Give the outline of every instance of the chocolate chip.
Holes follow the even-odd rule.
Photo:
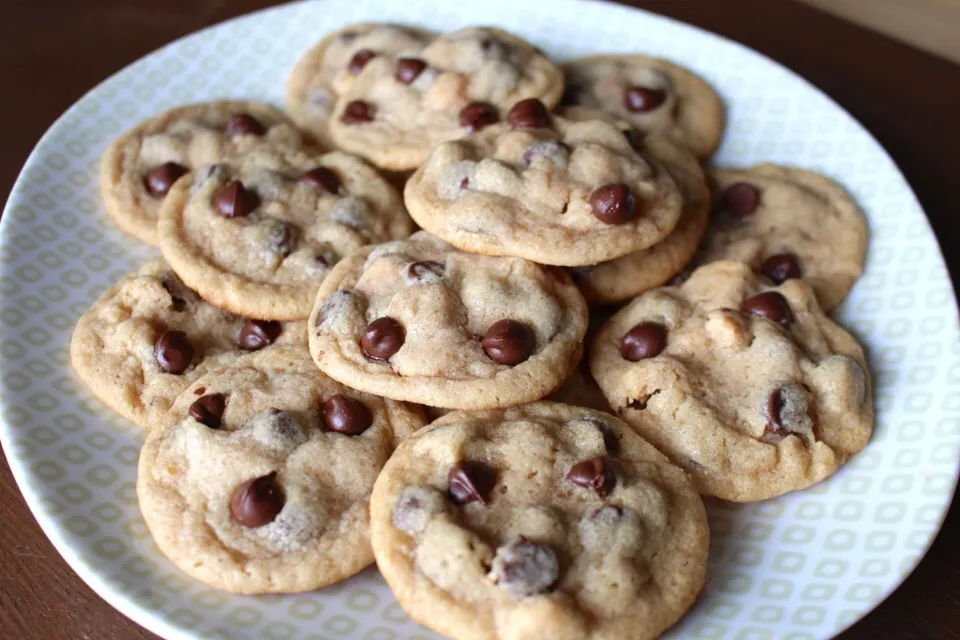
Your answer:
[[[749,215],[755,212],[759,205],[759,192],[752,184],[745,182],[737,182],[725,188],[721,195],[720,202],[721,211],[740,216],[744,216]]]
[[[463,108],[459,114],[459,122],[460,126],[465,127],[469,133],[474,133],[481,130],[487,126],[494,124],[499,121],[499,115],[496,107],[486,102],[472,102]]]
[[[592,488],[602,497],[608,496],[614,489],[616,482],[616,477],[608,467],[605,458],[598,457],[577,463],[569,471],[566,477],[569,481],[581,487]]]
[[[294,227],[286,223],[276,220],[272,220],[267,223],[270,227],[266,239],[268,249],[272,252],[280,255],[284,257],[292,253],[297,243],[297,233]]]
[[[641,322],[628,331],[622,338],[620,344],[620,352],[623,358],[629,361],[634,362],[657,356],[665,349],[667,340],[667,331],[663,325],[652,322]]]
[[[240,331],[238,342],[239,347],[244,350],[251,351],[256,351],[272,344],[280,335],[282,331],[282,323],[275,321],[271,321],[246,319]]]
[[[265,134],[266,130],[262,123],[250,114],[242,113],[231,117],[226,126],[226,132],[230,135],[238,135],[249,134],[257,136],[261,136]]]
[[[320,192],[325,192],[331,194],[336,194],[340,191],[341,182],[337,174],[329,168],[320,166],[306,172],[300,177],[300,181],[310,186]]]
[[[421,261],[410,264],[407,270],[407,281],[417,283],[432,283],[440,281],[443,277],[445,272],[445,264],[435,261]]]
[[[346,124],[358,124],[372,121],[374,118],[374,111],[372,105],[362,100],[355,100],[348,103],[344,109],[341,117],[341,121]]]
[[[648,112],[662,105],[666,101],[667,94],[665,90],[636,86],[631,86],[626,89],[624,95],[624,105],[627,110],[634,113]]]
[[[783,253],[768,257],[760,266],[759,271],[766,276],[776,284],[780,284],[786,280],[800,278],[802,274],[798,260],[795,255],[788,253]]]
[[[548,110],[540,100],[535,98],[528,98],[517,103],[508,111],[507,120],[512,126],[519,128],[544,128],[549,126],[550,122]]]
[[[760,317],[785,326],[789,325],[794,320],[789,304],[783,295],[775,291],[769,291],[747,299],[741,305],[741,312]]]
[[[204,395],[196,400],[189,406],[188,415],[206,426],[214,429],[219,428],[225,408],[225,395],[216,393],[214,394]]]
[[[636,216],[636,201],[628,186],[622,183],[604,185],[594,190],[589,197],[590,204],[593,215],[602,222],[613,225],[626,223]]]
[[[216,210],[222,215],[229,218],[240,217],[245,217],[260,205],[260,199],[254,191],[246,189],[240,181],[233,180],[216,192],[213,198],[213,204]]]
[[[767,419],[764,432],[761,437],[761,441],[770,444],[777,444],[785,437],[789,435],[795,435],[803,439],[812,438],[812,421],[808,412],[808,402],[806,394],[801,387],[791,382],[784,382],[776,387],[770,394],[765,404],[761,409],[761,414],[765,415]]]
[[[324,412],[323,417],[325,425],[332,431],[351,436],[360,435],[372,425],[373,419],[371,412],[361,401],[341,394],[337,394],[327,399],[324,403]]]
[[[783,426],[781,419],[781,411],[784,405],[784,401],[781,389],[777,387],[770,395],[768,399],[768,414],[769,418],[766,426],[766,430],[776,435],[781,436],[789,435],[790,431]]]
[[[456,464],[448,471],[448,493],[451,500],[458,504],[466,504],[471,502],[478,501],[482,504],[487,504],[489,497],[493,490],[496,480],[493,469],[481,462],[467,460]]]
[[[384,316],[375,320],[366,327],[360,342],[361,349],[365,356],[373,360],[386,361],[402,347],[405,339],[405,331],[403,326],[393,318]]]
[[[448,505],[446,498],[442,493],[431,487],[413,485],[405,488],[401,494],[394,508],[392,519],[393,523],[396,528],[409,534],[418,534],[425,530],[432,516],[446,510]]]
[[[145,186],[150,194],[157,197],[166,195],[170,189],[177,180],[188,172],[187,168],[179,164],[172,162],[167,162],[152,169],[145,175]]]
[[[533,162],[539,158],[544,158],[549,160],[554,164],[559,165],[565,162],[571,149],[565,143],[551,139],[545,139],[536,142],[527,147],[523,154],[523,159],[526,165],[530,166]]]
[[[498,548],[491,565],[489,577],[492,581],[516,599],[521,599],[549,591],[559,578],[559,562],[555,553],[550,547],[530,541],[522,536],[519,536],[511,542]]]
[[[361,49],[354,54],[348,64],[348,68],[349,72],[355,75],[360,73],[370,60],[377,56],[377,53],[369,49]]]
[[[527,360],[533,352],[535,341],[534,333],[526,324],[510,319],[505,319],[496,322],[488,328],[486,335],[481,341],[481,345],[485,353],[493,360],[498,363],[513,366],[521,363]]]
[[[191,364],[194,354],[194,348],[183,331],[170,330],[163,333],[155,343],[154,348],[155,360],[164,372],[178,375],[183,373]]]
[[[274,520],[283,508],[285,500],[283,492],[276,478],[276,471],[267,475],[250,480],[236,487],[232,495],[230,507],[233,520],[244,527],[258,527],[268,524]]]
[[[395,70],[395,79],[401,83],[409,85],[426,69],[427,65],[423,60],[415,58],[401,58],[397,60]]]

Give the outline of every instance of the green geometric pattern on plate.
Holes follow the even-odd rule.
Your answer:
[[[71,108],[42,139],[15,187],[0,232],[0,385],[3,446],[22,490],[48,536],[83,579],[119,610],[161,635],[172,638],[364,639],[383,640],[437,637],[406,619],[374,568],[341,585],[312,594],[263,597],[225,596],[190,580],[173,568],[154,547],[137,510],[134,471],[143,434],[102,407],[74,379],[67,363],[67,346],[74,321],[104,289],[152,252],[124,236],[106,221],[97,193],[98,159],[109,141],[140,120],[180,103],[223,97],[260,98],[281,104],[284,80],[298,57],[327,31],[357,20],[393,20],[420,23],[439,29],[493,22],[523,35],[557,58],[603,52],[608,43],[636,43],[642,51],[670,57],[699,71],[721,91],[730,106],[729,131],[716,162],[739,165],[769,160],[820,170],[842,182],[867,210],[872,236],[866,274],[836,316],[866,343],[876,385],[878,420],[874,442],[834,478],[810,490],[756,505],[709,504],[713,536],[709,583],[698,604],[671,636],[697,638],[810,640],[828,637],[854,622],[892,591],[917,563],[937,531],[956,485],[960,442],[960,354],[956,301],[937,244],[913,194],[890,159],[863,128],[825,96],[782,67],[739,45],[663,18],[615,6],[559,0],[486,0],[480,4],[420,0],[331,0],[285,6],[226,23],[169,45],[110,78]]]

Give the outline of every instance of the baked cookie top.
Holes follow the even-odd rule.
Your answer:
[[[402,443],[377,479],[371,502],[371,538],[378,567],[403,608],[412,618],[445,635],[462,639],[557,640],[592,638],[643,640],[656,637],[673,624],[693,603],[704,582],[709,530],[703,505],[688,477],[622,422],[606,413],[554,403],[538,403],[501,410],[450,413]]]
[[[745,262],[776,283],[801,276],[814,290],[823,309],[831,310],[841,303],[863,271],[868,241],[868,230],[864,213],[842,187],[825,176],[805,170],[762,163],[749,169],[712,169],[709,174],[716,196],[715,210],[698,262],[703,263],[719,259],[731,259]]]
[[[709,158],[719,145],[725,124],[725,110],[720,96],[704,79],[687,69],[668,60],[640,55],[615,54],[591,56],[570,61],[562,64],[567,83],[563,101],[564,106],[581,106],[599,109],[626,120],[642,132],[662,134],[688,149],[701,159]]]
[[[588,312],[583,298],[565,273],[516,258],[500,258],[464,253],[423,231],[406,240],[364,248],[340,261],[321,285],[310,320],[310,349],[319,367],[329,376],[355,388],[396,399],[449,408],[492,408],[537,400],[561,384],[580,359]]]
[[[464,250],[491,255],[513,255],[542,263],[568,266],[589,265],[650,247],[665,238],[679,222],[682,200],[673,178],[649,157],[637,154],[619,128],[600,120],[572,122],[548,113],[542,103],[532,100],[518,103],[509,111],[507,122],[490,126],[470,137],[440,144],[406,184],[404,198],[411,215],[422,227]]]
[[[184,281],[217,306],[252,317],[286,320],[306,319],[318,285],[341,256],[363,245],[406,237],[414,230],[397,191],[373,169],[357,157],[338,151],[315,157],[301,153],[281,154],[257,150],[235,161],[200,169],[178,181],[165,200],[158,227],[163,254]]]
[[[334,144],[329,134],[329,123],[339,88],[350,85],[347,76],[358,74],[370,58],[376,55],[395,55],[414,54],[422,49],[433,36],[426,31],[398,24],[382,23],[364,23],[351,25],[330,33],[308,51],[297,63],[290,75],[286,87],[286,105],[293,120],[301,127],[312,134],[326,148],[332,148]]]
[[[401,171],[417,168],[436,145],[468,134],[506,117],[507,110],[521,99],[538,98],[550,108],[558,103],[563,89],[563,76],[561,70],[529,43],[501,29],[489,27],[470,27],[432,39],[420,50],[369,56],[354,66],[359,72],[339,75],[337,83],[337,100],[329,127],[330,135],[337,146],[360,155],[382,168]]]
[[[852,336],[824,315],[811,288],[800,280],[790,280],[777,287],[753,273],[745,263],[720,260],[697,269],[682,286],[655,289],[640,296],[611,318],[591,345],[591,370],[617,414],[692,475],[701,493],[735,501],[762,500],[811,485],[827,477],[869,441],[874,420],[871,385],[862,349]]]
[[[371,563],[368,504],[374,481],[398,441],[423,425],[422,416],[406,406],[344,387],[318,372],[304,347],[277,347],[244,357],[199,378],[185,391],[146,441],[140,456],[137,491],[143,516],[160,550],[185,573],[213,587],[236,593],[280,593],[309,591],[343,580]]]
[[[107,212],[122,230],[147,243],[157,245],[156,223],[159,210],[167,194],[177,180],[191,170],[239,156],[253,149],[264,147],[283,151],[310,147],[288,117],[269,104],[246,101],[217,101],[178,107],[141,123],[113,142],[102,158],[100,172],[101,195]]]
[[[154,259],[143,264],[106,291],[79,320],[73,332],[70,348],[71,363],[79,377],[102,402],[126,419],[146,428],[170,408],[174,401],[194,380],[212,367],[232,361],[247,351],[259,350],[270,345],[306,345],[305,324],[259,321],[237,316],[207,303],[185,285],[163,259]]]

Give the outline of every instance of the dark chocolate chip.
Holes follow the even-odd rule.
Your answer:
[[[513,366],[526,361],[532,354],[535,343],[535,337],[533,332],[526,324],[510,319],[505,319],[496,322],[488,328],[486,335],[481,342],[482,347],[488,356],[497,363]]]
[[[318,191],[336,195],[340,190],[341,182],[337,174],[327,167],[320,166],[306,172],[300,177],[300,181],[310,186]]]
[[[544,104],[538,99],[534,98],[528,98],[517,103],[508,111],[507,120],[512,126],[519,128],[544,128],[549,126],[550,120],[548,111]]]
[[[737,182],[730,185],[723,190],[720,199],[720,205],[721,211],[738,216],[744,216],[749,215],[755,212],[759,205],[759,192],[753,185],[747,182]]]
[[[530,541],[521,535],[512,541],[498,548],[491,565],[491,575],[494,582],[514,598],[522,599],[550,591],[559,577],[560,566],[556,554],[550,547]]]
[[[369,49],[361,49],[354,54],[348,64],[348,68],[349,72],[355,75],[360,73],[370,60],[377,56],[376,52]]]
[[[170,330],[163,333],[155,343],[154,350],[155,360],[163,371],[178,375],[183,373],[191,364],[194,354],[194,348],[183,331]]]
[[[795,255],[788,253],[783,253],[768,257],[761,265],[759,271],[766,276],[776,284],[780,284],[789,279],[793,279],[800,278],[802,274],[798,260]]]
[[[261,136],[265,134],[266,130],[262,123],[250,114],[242,113],[231,117],[226,126],[226,132],[230,135],[237,135],[248,134],[257,136]]]
[[[227,218],[245,217],[260,205],[260,201],[255,191],[246,189],[240,181],[234,180],[217,190],[213,198],[213,205],[220,214]]]
[[[667,331],[663,325],[652,322],[643,322],[636,325],[621,338],[620,345],[620,352],[623,358],[629,361],[634,362],[657,356],[665,349],[667,341]]]
[[[213,394],[205,395],[196,400],[189,406],[188,415],[206,426],[214,429],[219,428],[225,408],[225,403],[226,397],[222,394],[217,393]]]
[[[569,481],[581,487],[592,488],[602,497],[608,496],[614,489],[616,482],[616,477],[608,467],[605,458],[598,457],[577,463],[569,471],[566,477]]]
[[[783,295],[775,291],[769,291],[747,299],[741,305],[741,312],[760,317],[785,326],[789,325],[794,319],[788,302]]]
[[[767,408],[769,418],[765,429],[769,432],[779,436],[786,436],[791,433],[783,424],[781,420],[781,414],[784,404],[784,400],[781,388],[777,387],[769,396]]]
[[[341,117],[341,121],[346,124],[356,124],[369,122],[374,119],[374,111],[372,105],[362,100],[355,100],[348,103],[344,109]]]
[[[410,264],[407,270],[407,279],[413,281],[433,281],[443,278],[445,271],[445,264],[435,261],[420,261]]]
[[[239,347],[244,350],[251,351],[256,351],[272,344],[280,335],[282,331],[282,323],[273,321],[246,319],[240,331],[238,342]]]
[[[624,184],[607,184],[596,189],[590,194],[589,201],[593,215],[602,222],[613,225],[626,223],[634,218],[637,213],[636,201],[628,186]]]
[[[403,326],[393,318],[384,316],[375,320],[366,327],[360,342],[360,346],[365,356],[373,360],[386,361],[402,347],[405,339],[405,331]]]
[[[401,58],[397,60],[395,70],[395,79],[400,82],[408,85],[415,81],[418,76],[426,69],[427,65],[423,60],[415,58]]]
[[[459,114],[459,124],[467,129],[469,133],[474,133],[482,129],[499,121],[499,115],[496,107],[491,104],[484,102],[472,102],[463,108]]]
[[[667,94],[665,90],[636,86],[631,86],[626,89],[624,95],[624,107],[629,111],[635,113],[647,112],[655,109],[663,104],[666,100]]]
[[[172,162],[167,162],[152,169],[145,175],[145,185],[149,193],[154,196],[158,197],[166,195],[175,182],[181,177],[187,173],[188,169],[182,165]]]
[[[361,401],[341,394],[337,394],[327,399],[324,403],[324,422],[329,430],[351,436],[360,435],[372,425],[373,419],[371,412]]]
[[[283,492],[276,478],[276,471],[267,475],[250,480],[236,487],[232,495],[230,506],[231,513],[234,521],[245,527],[258,527],[268,524],[274,520],[283,508],[285,500]]]
[[[486,505],[496,481],[494,470],[483,462],[467,460],[457,463],[448,471],[448,494],[453,501],[459,504],[465,504],[476,501]]]

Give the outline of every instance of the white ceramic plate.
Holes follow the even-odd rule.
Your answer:
[[[405,618],[374,568],[340,586],[299,596],[243,597],[223,595],[181,575],[155,548],[138,513],[134,476],[142,434],[103,408],[71,375],[66,350],[74,321],[104,289],[153,252],[120,233],[105,217],[97,192],[98,159],[110,141],[136,122],[181,103],[227,97],[265,99],[282,105],[282,86],[297,58],[328,31],[357,20],[393,20],[442,29],[492,22],[524,36],[559,59],[622,48],[669,57],[700,72],[720,90],[729,105],[729,129],[716,163],[742,166],[761,161],[783,162],[822,171],[843,183],[867,210],[872,235],[866,274],[836,316],[866,342],[876,385],[878,421],[872,444],[835,477],[810,490],[750,506],[711,505],[712,555],[710,579],[700,602],[672,633],[673,637],[807,640],[829,637],[856,621],[894,590],[921,558],[941,524],[957,481],[960,442],[960,351],[956,303],[942,257],[924,215],[900,172],[876,141],[835,103],[792,72],[740,45],[665,18],[617,6],[571,0],[486,0],[472,3],[431,0],[326,0],[285,6],[234,20],[171,44],[110,78],[70,108],[39,142],[15,186],[0,227],[0,393],[2,442],[16,479],[44,531],[78,574],[113,606],[142,625],[167,638],[362,638],[368,640],[436,637]]]

